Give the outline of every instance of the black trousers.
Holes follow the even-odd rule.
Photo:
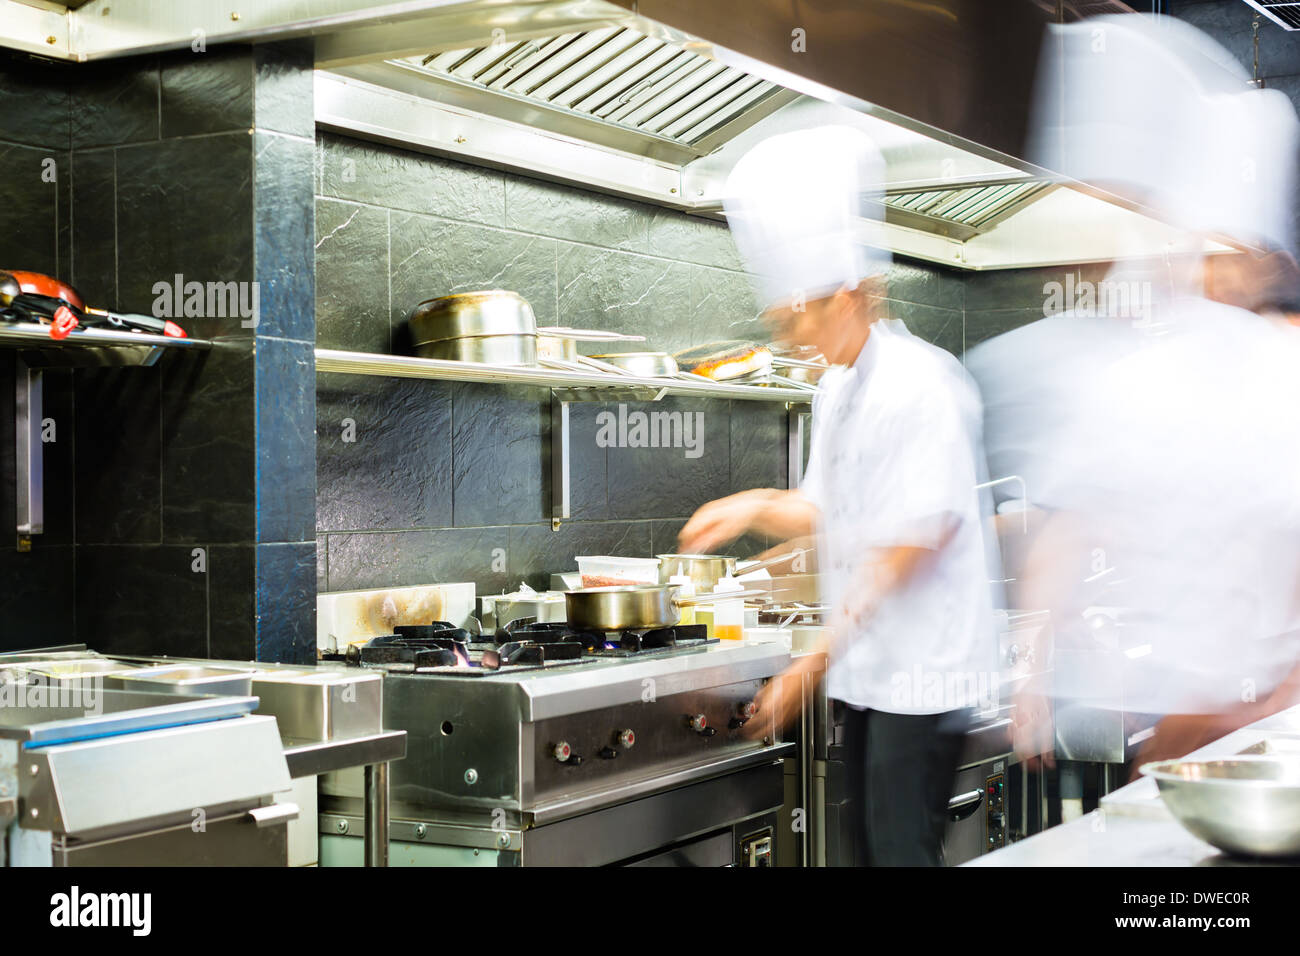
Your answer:
[[[901,715],[872,710],[857,710],[845,704],[845,755],[851,799],[850,816],[854,856],[858,866],[943,866],[942,844],[949,800],[971,712],[959,711],[933,715]]]

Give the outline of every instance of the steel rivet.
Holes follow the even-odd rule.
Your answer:
[[[476,783],[478,779],[478,774],[475,768],[470,768],[465,772],[464,777],[466,783],[472,785]]]
[[[502,848],[508,848],[511,841],[510,834],[507,832],[501,832],[498,834],[497,841],[498,845]]]
[[[414,832],[417,839],[424,839],[427,832],[427,828],[424,824],[420,824],[415,827]]]
[[[336,824],[336,828],[340,834],[347,833],[349,829],[348,821],[344,819],[340,819]]]
[[[39,775],[39,765],[33,764],[30,767],[30,772],[31,776],[35,776]]]
[[[30,816],[34,819],[38,818],[39,814],[38,808],[33,807],[30,811]]]
[[[237,12],[233,12],[229,15],[232,21],[238,21],[240,18],[240,14]]]
[[[46,40],[47,44],[53,45],[57,43],[57,38],[52,35],[51,36],[47,36]]]

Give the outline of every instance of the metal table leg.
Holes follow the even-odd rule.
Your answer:
[[[387,762],[364,766],[364,858],[366,867],[387,867],[389,862],[389,799],[388,766]]]

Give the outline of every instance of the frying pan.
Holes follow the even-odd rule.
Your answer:
[[[681,607],[768,595],[765,591],[731,591],[684,599],[676,597],[678,585],[629,585],[588,588],[565,592],[567,621],[572,628],[595,631],[610,631],[671,626],[679,623]]]

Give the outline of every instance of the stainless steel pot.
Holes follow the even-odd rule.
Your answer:
[[[537,357],[537,328],[534,314],[527,301],[516,293],[505,290],[489,290],[455,294],[426,300],[418,305],[408,320],[413,345],[419,357],[509,365],[535,365]]]
[[[738,569],[738,559],[732,556],[692,554],[660,554],[660,583],[667,583],[672,576],[688,575],[698,590],[711,590],[723,577],[749,573],[791,561],[803,554],[808,553],[811,549],[800,548],[791,550],[761,561],[755,562]]]
[[[572,628],[596,631],[619,631],[629,629],[672,626],[680,621],[680,607],[717,603],[725,600],[764,596],[764,591],[732,591],[685,599],[677,598],[677,585],[631,585],[589,588],[565,592],[567,621]]]

